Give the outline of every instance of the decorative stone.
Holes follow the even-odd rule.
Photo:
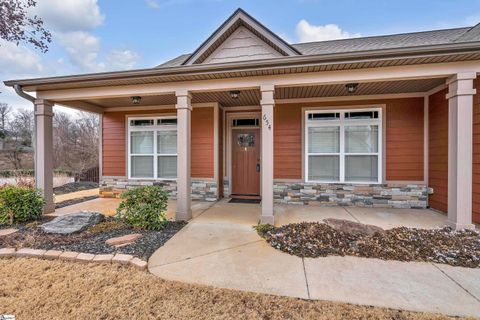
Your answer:
[[[15,255],[16,251],[16,249],[14,248],[1,248],[0,251],[0,257],[13,257]]]
[[[70,251],[65,251],[67,252],[63,252],[59,257],[60,260],[66,260],[70,261],[71,260],[75,260],[79,253],[78,252]]]
[[[0,229],[0,237],[9,235],[17,232],[19,230],[14,228],[13,228],[10,228],[6,229]]]
[[[365,224],[360,223],[347,220],[330,218],[328,219],[324,219],[323,221],[335,230],[344,232],[356,235],[372,235],[378,232],[383,234],[384,230],[377,226]]]
[[[95,256],[94,254],[86,253],[79,253],[75,259],[81,262],[88,262],[92,261]]]
[[[18,257],[28,257],[41,258],[46,251],[47,250],[36,249],[26,248],[22,248],[18,250],[17,250],[15,254]]]
[[[43,258],[51,260],[56,259],[60,258],[59,257],[63,252],[64,251],[56,250],[48,250],[43,254]]]
[[[140,259],[136,257],[129,261],[130,265],[131,265],[136,268],[140,270],[145,270],[147,267],[147,262]]]
[[[111,263],[111,261],[114,256],[113,254],[98,254],[100,255],[95,255],[95,256],[92,261],[94,262],[103,263]]]
[[[110,246],[116,246],[116,247],[125,245],[129,244],[142,237],[142,234],[130,234],[122,236],[111,238],[107,240],[106,241],[105,243]]]
[[[66,234],[70,234],[83,231],[92,226],[104,220],[104,216],[98,212],[80,211],[80,212],[69,214],[64,216],[60,216],[56,218],[51,221],[41,225],[40,227],[43,231],[47,233]]]
[[[111,259],[112,263],[128,264],[131,259],[132,261],[133,256],[132,255],[122,254],[115,254],[115,256]]]

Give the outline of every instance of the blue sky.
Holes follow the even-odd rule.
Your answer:
[[[250,0],[246,1],[220,0],[39,0],[34,13],[42,17],[53,34],[53,41],[47,54],[43,54],[28,46],[11,44],[0,41],[0,80],[126,69],[152,67],[179,54],[193,52],[236,8],[241,7],[279,35],[291,42],[298,42],[418,31],[468,26],[480,23],[480,0],[403,0],[399,1],[339,0]],[[29,106],[2,84],[0,88],[0,102],[6,102],[16,107]]]

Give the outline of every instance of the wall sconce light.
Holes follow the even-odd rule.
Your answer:
[[[140,96],[133,96],[132,95],[131,100],[134,105],[136,105],[140,104],[141,98]]]
[[[236,90],[232,91],[229,92],[231,98],[234,99],[238,99],[240,94],[240,91]]]
[[[349,83],[345,85],[345,87],[347,91],[348,94],[352,94],[356,92],[358,85],[358,83]]]

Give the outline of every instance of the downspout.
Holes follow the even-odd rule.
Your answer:
[[[36,177],[36,169],[37,163],[36,159],[37,155],[36,138],[36,127],[35,106],[35,101],[36,99],[32,96],[24,92],[21,86],[17,84],[16,83],[13,87],[18,96],[19,96],[31,102],[34,106],[34,122],[33,127],[34,125],[32,136],[32,142],[34,153],[34,177]]]

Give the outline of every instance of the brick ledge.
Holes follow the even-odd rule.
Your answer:
[[[97,255],[72,251],[48,250],[28,248],[22,248],[18,249],[12,248],[0,248],[0,258],[20,257],[35,258],[51,260],[56,260],[54,259],[73,261],[85,263],[113,263],[123,265],[129,265],[141,270],[147,270],[147,262],[134,256],[120,253],[112,254],[97,254]]]

